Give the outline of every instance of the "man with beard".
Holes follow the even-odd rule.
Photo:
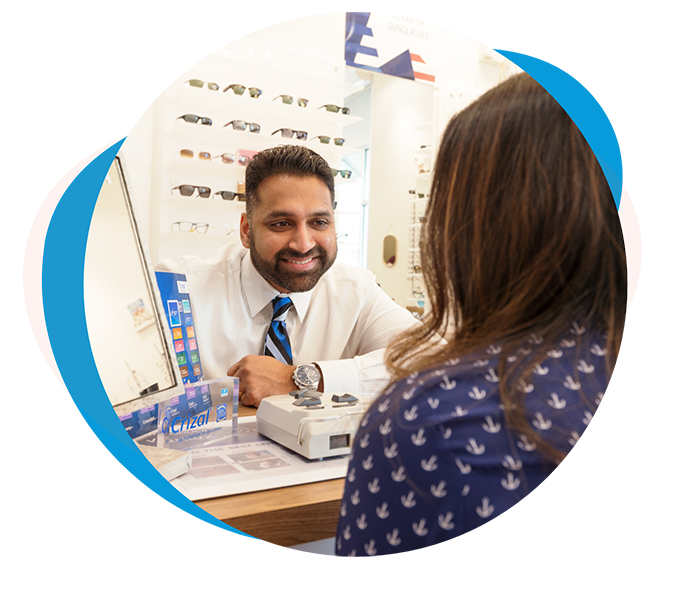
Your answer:
[[[240,229],[241,246],[230,243],[206,260],[188,256],[161,262],[156,268],[186,274],[205,378],[236,376],[240,379],[240,402],[257,407],[263,398],[306,387],[329,393],[350,393],[370,398],[380,393],[390,379],[383,360],[384,349],[400,333],[417,322],[409,312],[395,304],[378,286],[371,272],[336,262],[337,246],[334,213],[334,174],[325,160],[314,151],[295,145],[282,145],[259,152],[246,168],[246,212],[242,214]]]

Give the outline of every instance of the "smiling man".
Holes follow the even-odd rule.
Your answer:
[[[240,378],[240,399],[243,404],[257,406],[263,398],[307,386],[329,393],[350,393],[370,398],[380,393],[390,378],[383,362],[384,348],[400,333],[417,322],[408,311],[394,303],[377,284],[371,272],[336,262],[337,246],[334,213],[335,200],[334,177],[328,163],[314,151],[295,145],[283,145],[259,152],[246,169],[246,209],[240,224],[241,245],[229,244],[205,260],[190,255],[161,262],[156,269],[184,273],[187,277],[204,376],[209,379],[228,375]]]
[[[255,191],[251,200],[247,202],[247,212],[243,215],[241,225],[241,243],[250,250],[251,261],[258,272],[275,288],[282,293],[306,292],[312,290],[324,273],[334,264],[337,253],[336,233],[332,205],[332,196],[325,182],[319,177],[278,174],[264,180],[261,188]]]

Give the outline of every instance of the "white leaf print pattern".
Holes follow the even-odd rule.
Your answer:
[[[376,430],[362,436],[355,446],[356,459],[350,463],[346,484],[348,490],[340,507],[341,529],[336,546],[344,556],[354,547],[359,555],[392,553],[410,549],[420,540],[423,546],[434,538],[456,535],[463,526],[457,521],[466,496],[478,525],[497,516],[510,505],[507,501],[518,500],[534,482],[523,487],[533,474],[528,467],[537,457],[533,436],[506,432],[498,391],[497,358],[479,353],[479,360],[491,359],[486,366],[475,369],[477,356],[457,361],[468,369],[447,365],[419,375],[425,386],[408,385],[407,399],[414,398],[393,415],[398,400],[386,401],[373,415],[371,424]],[[605,354],[599,337],[579,326],[587,334],[580,337],[568,332],[566,340],[546,347],[547,357],[535,359],[536,365],[521,386],[528,394],[520,394],[531,426],[538,435],[553,434],[574,446],[592,419],[595,406],[590,402],[601,403],[605,374],[594,375]],[[482,467],[489,467],[489,488],[480,488],[478,478]],[[395,391],[395,395],[405,391],[403,380]],[[515,388],[520,380],[517,376],[508,384]],[[385,473],[377,474],[378,464],[384,464]],[[450,382],[458,384],[451,390],[447,388]],[[367,462],[370,471],[362,469]]]
[[[490,503],[490,499],[487,497],[483,497],[481,506],[476,506],[476,511],[479,516],[483,518],[489,517],[494,511],[494,507]]]
[[[415,533],[420,536],[424,536],[427,535],[428,531],[426,527],[426,519],[422,517],[419,523],[412,523],[412,527]]]

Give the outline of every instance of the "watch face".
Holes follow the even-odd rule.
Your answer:
[[[309,365],[302,365],[297,368],[297,373],[298,383],[305,385],[314,385],[318,384],[321,378],[320,372],[313,366]]]

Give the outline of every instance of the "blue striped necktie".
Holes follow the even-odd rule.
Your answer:
[[[288,311],[292,305],[292,300],[288,297],[276,296],[272,302],[274,308],[272,320],[265,340],[264,351],[264,355],[273,357],[283,363],[291,365],[293,361],[291,347],[285,321]]]

